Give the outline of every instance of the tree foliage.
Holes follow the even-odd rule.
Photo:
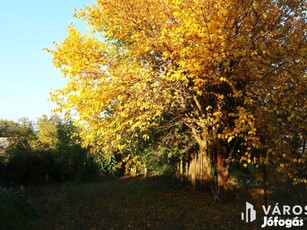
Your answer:
[[[57,146],[58,140],[59,139],[58,134],[57,126],[60,122],[60,118],[54,115],[49,118],[45,115],[42,116],[42,117],[38,119],[37,123],[38,129],[37,133],[38,145],[42,145],[41,146],[42,149],[51,150],[55,150]]]
[[[57,102],[59,109],[77,115],[77,124],[83,129],[81,136],[85,146],[92,146],[93,152],[102,152],[107,154],[128,149],[136,138],[151,139],[154,131],[165,129],[165,135],[179,124],[187,128],[186,134],[197,142],[204,170],[202,179],[209,181],[214,180],[214,170],[219,174],[228,169],[222,165],[237,157],[241,162],[257,164],[272,161],[289,176],[298,181],[307,181],[296,176],[300,168],[306,164],[306,154],[300,150],[306,137],[306,62],[307,53],[306,44],[306,0],[246,0],[190,0],[186,1],[170,0],[119,0],[97,0],[96,4],[77,12],[76,16],[85,21],[91,28],[88,33],[83,35],[73,26],[68,27],[68,37],[60,43],[55,43],[55,50],[49,50],[53,55],[53,62],[69,80],[67,86],[54,92],[52,98]]]
[[[16,127],[16,123],[13,121],[4,119],[0,119],[0,137],[7,137],[12,136],[12,134],[14,131]]]
[[[0,120],[0,137],[5,137],[9,143],[9,148],[10,148],[12,152],[18,149],[22,149],[31,150],[35,141],[36,137],[35,131],[34,124],[32,121],[27,118],[23,117],[25,118],[21,118],[16,122],[11,120],[1,119]]]
[[[26,119],[22,119],[18,122],[4,120],[0,122],[0,127],[9,127],[5,124],[11,124],[9,129],[4,129],[5,139],[5,146],[1,146],[0,153],[0,185],[30,185],[69,180],[89,181],[101,178],[103,174],[102,170],[93,157],[88,156],[88,149],[82,148],[78,135],[80,130],[73,125],[71,120],[67,119],[61,119],[56,114],[49,117],[44,115],[35,123]]]

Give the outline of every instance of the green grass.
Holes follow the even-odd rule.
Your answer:
[[[260,229],[261,221],[259,218],[253,223],[245,224],[241,219],[241,213],[245,208],[245,201],[248,201],[255,205],[256,209],[260,210],[262,203],[262,196],[254,189],[246,189],[242,188],[230,192],[229,201],[223,204],[215,203],[209,193],[197,191],[184,184],[177,184],[168,178],[162,177],[156,177],[143,180],[140,178],[129,178],[108,182],[85,183],[79,184],[73,183],[53,184],[55,185],[27,187],[25,193],[29,200],[39,212],[41,218],[35,224],[33,229],[79,230],[122,229],[234,229]],[[289,199],[289,195],[282,198],[285,199]]]

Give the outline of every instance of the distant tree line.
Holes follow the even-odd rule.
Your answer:
[[[0,137],[3,143],[4,139],[7,146],[0,147],[0,185],[6,186],[43,184],[48,183],[70,180],[88,181],[107,176],[107,172],[101,168],[101,165],[97,164],[96,159],[88,154],[88,149],[82,147],[79,140],[78,134],[79,130],[72,122],[70,119],[62,119],[56,115],[49,117],[44,115],[35,122],[31,121],[24,117],[17,122],[9,120],[0,119]]]

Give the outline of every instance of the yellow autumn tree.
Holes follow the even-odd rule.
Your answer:
[[[84,145],[91,146],[93,151],[108,154],[129,148],[135,137],[150,139],[152,130],[161,128],[161,124],[174,125],[181,124],[188,128],[189,134],[198,144],[199,153],[194,157],[199,174],[198,179],[209,187],[218,200],[223,194],[227,184],[229,160],[238,155],[243,163],[260,163],[280,155],[286,159],[299,155],[302,163],[306,160],[299,152],[302,140],[306,137],[306,63],[306,0],[300,0],[115,0],[97,0],[96,4],[77,12],[76,16],[85,21],[89,27],[87,34],[82,34],[73,26],[68,27],[68,37],[49,51],[53,54],[53,62],[69,80],[67,86],[52,93],[53,100],[57,102],[59,109],[75,115],[76,121],[84,130],[81,134]],[[296,134],[297,143],[291,142]]]

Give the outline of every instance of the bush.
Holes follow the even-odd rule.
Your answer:
[[[1,229],[32,229],[32,225],[34,220],[38,219],[38,214],[34,207],[28,202],[23,194],[19,192],[12,189],[8,189],[6,188],[0,187],[0,217]]]
[[[238,162],[234,162],[230,164],[229,170],[229,174],[240,184],[248,187],[253,185],[257,185],[258,184],[257,177],[259,174],[259,169],[257,169],[254,165],[250,165],[250,164],[245,167],[241,164]]]
[[[71,180],[75,180],[87,182],[88,181],[92,181],[100,178],[100,174],[98,165],[94,161],[93,157],[88,157],[86,151],[76,151],[70,150],[72,151],[62,151],[56,154],[54,158],[55,166],[55,170],[58,176],[58,179],[62,181]]]
[[[6,183],[13,185],[32,185],[46,183],[51,179],[56,177],[54,169],[54,163],[53,156],[54,154],[50,152],[19,152],[11,155],[11,156],[6,166]]]

